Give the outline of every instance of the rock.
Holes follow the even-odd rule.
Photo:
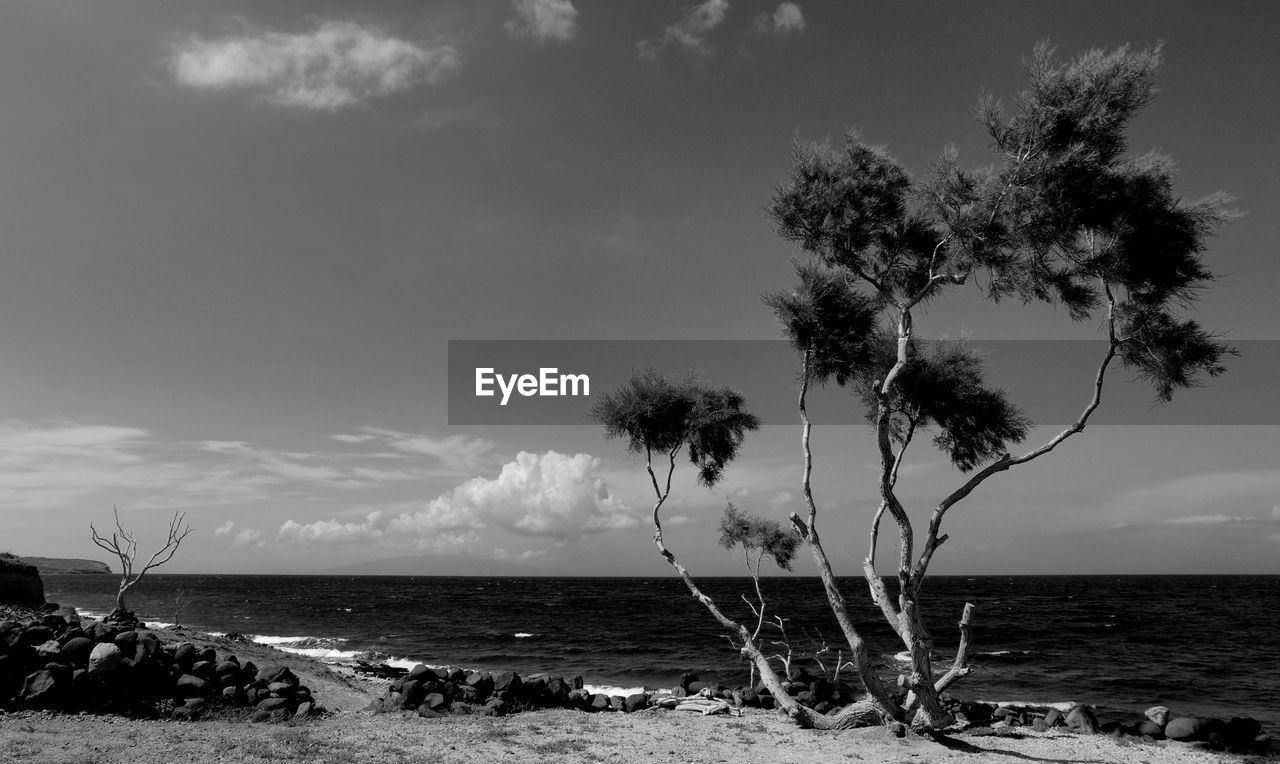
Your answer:
[[[43,669],[26,676],[19,698],[20,703],[34,707],[45,707],[53,705],[57,701],[59,693],[53,672]]]
[[[624,703],[624,710],[627,712],[633,712],[644,709],[648,706],[648,697],[646,693],[641,692],[632,694],[627,696]]]
[[[118,633],[114,639],[115,643],[127,657],[135,654],[137,645],[139,640],[139,633],[135,630],[129,630]]]
[[[1200,717],[1177,717],[1169,720],[1164,729],[1164,733],[1167,738],[1178,741],[1190,741],[1207,740],[1213,726],[1212,720]]]
[[[1045,732],[1053,728],[1053,725],[1049,724],[1044,718],[1036,718],[1032,723],[1033,730],[1037,732]]]
[[[599,712],[609,710],[611,706],[609,696],[602,694],[592,694],[589,708],[593,712]]]
[[[498,717],[507,715],[509,711],[509,705],[504,701],[496,697],[490,699],[486,704],[482,712],[484,715]]]
[[[216,651],[213,647],[206,647],[198,651],[197,660],[207,662],[215,666],[218,663]]]
[[[518,674],[512,671],[502,671],[492,675],[494,692],[514,691],[518,689],[522,683],[522,681]]]
[[[1130,727],[1130,734],[1139,737],[1148,736],[1155,740],[1161,740],[1165,738],[1164,732],[1161,726],[1154,721],[1148,718],[1134,724]]]
[[[1056,708],[1052,708],[1045,714],[1044,721],[1048,727],[1054,727],[1064,725],[1064,717],[1061,711]]]
[[[625,697],[619,695],[609,696],[610,707],[613,711],[624,712],[626,701]]]
[[[422,683],[416,679],[405,681],[401,684],[400,691],[402,695],[401,707],[406,709],[415,708],[422,704],[428,693]]]
[[[827,715],[836,708],[830,701],[819,701],[814,705],[813,710],[815,714]]]
[[[1147,709],[1144,713],[1146,718],[1163,729],[1167,724],[1170,718],[1170,709],[1165,706],[1159,705]]]
[[[264,666],[257,671],[257,678],[268,683],[279,682],[285,682],[295,687],[299,686],[300,682],[298,678],[289,668],[282,666]]]
[[[960,705],[960,711],[968,721],[971,724],[980,726],[989,723],[993,717],[996,708],[990,704],[974,702],[962,702]]]
[[[423,664],[417,664],[410,670],[404,679],[417,681],[423,684],[430,681],[438,681],[440,678],[434,670]]]
[[[94,646],[94,642],[86,637],[80,636],[71,638],[62,644],[60,652],[62,661],[79,666],[84,666],[88,664],[90,654]]]
[[[261,711],[261,710],[272,711],[288,707],[289,703],[288,699],[277,697],[267,697],[256,704],[255,709]]]
[[[174,660],[183,672],[189,673],[197,658],[198,653],[194,645],[189,642],[182,642],[175,646],[174,651]]]
[[[103,642],[95,645],[89,656],[88,665],[88,672],[92,675],[100,674],[112,671],[118,668],[124,656],[120,648],[113,642]]]
[[[444,711],[448,706],[448,702],[442,693],[431,693],[426,695],[421,705],[435,711]]]
[[[1232,717],[1221,731],[1225,745],[1232,750],[1245,750],[1252,747],[1253,740],[1261,733],[1261,723],[1250,717]]]
[[[677,685],[684,689],[688,695],[695,694],[689,689],[691,684],[699,681],[700,679],[697,673],[691,671],[687,671],[682,674]]]
[[[313,707],[313,703],[309,701],[304,701],[298,705],[297,709],[294,714],[295,718],[305,717],[311,714]]]
[[[685,689],[689,696],[697,695],[697,694],[710,687],[709,683],[698,681],[691,682]]]
[[[33,624],[22,630],[22,642],[27,645],[34,647],[47,642],[53,639],[54,635],[52,630],[45,626],[37,624]]]
[[[55,640],[51,639],[43,643],[34,646],[35,653],[38,658],[42,660],[48,660],[60,658],[61,652],[61,645]]]
[[[161,654],[161,642],[157,636],[151,632],[138,632],[139,634],[137,655],[142,655],[155,656]]]
[[[207,691],[208,685],[205,680],[190,674],[182,674],[175,683],[175,692],[177,696],[187,698],[201,696]]]
[[[207,709],[207,705],[205,700],[201,698],[192,698],[187,700],[184,704],[173,709],[172,715],[175,719],[186,720],[194,720],[199,718]]]
[[[216,677],[215,668],[215,664],[203,660],[199,660],[194,663],[189,672],[194,675],[207,680],[214,680]]]
[[[1074,732],[1085,734],[1096,734],[1100,729],[1095,715],[1089,707],[1079,703],[1067,713],[1065,720],[1066,727]]]
[[[591,704],[592,698],[591,694],[587,691],[579,688],[570,691],[568,697],[568,701],[571,707],[581,710],[588,710]]]
[[[241,672],[241,668],[239,664],[231,660],[227,660],[216,665],[215,670],[215,674],[220,677],[228,677],[237,678]]]
[[[0,555],[0,602],[9,603],[30,607],[39,607],[45,603],[42,580],[36,567],[25,563],[18,557],[6,553]]]
[[[1098,733],[1115,737],[1119,737],[1123,735],[1125,726],[1122,722],[1116,721],[1110,721],[1100,725],[1098,729]]]

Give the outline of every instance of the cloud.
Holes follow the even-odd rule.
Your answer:
[[[190,88],[208,90],[247,90],[258,94],[277,105],[315,110],[334,111],[410,90],[421,85],[438,85],[462,65],[456,49],[440,42],[410,41],[394,37],[381,28],[351,22],[330,20],[317,23],[313,31],[297,34],[268,31],[206,39],[194,35],[174,47],[169,62],[175,81]]]
[[[790,2],[783,2],[776,8],[772,14],[760,13],[756,19],[756,30],[761,34],[775,34],[780,35],[797,34],[804,31],[806,24],[801,8],[797,4]]]
[[[576,20],[578,13],[571,0],[513,0],[512,5],[517,17],[508,21],[505,26],[511,33],[519,35],[528,35],[540,41],[553,41],[564,42],[573,38],[577,31]]]
[[[493,553],[494,560],[506,561],[528,562],[534,560],[546,558],[547,554],[547,550],[527,550],[518,555],[513,557],[505,548],[494,548]]]
[[[1255,521],[1256,518],[1233,516],[1229,516],[1218,514],[1211,515],[1200,515],[1175,518],[1165,521],[1170,524],[1217,524],[1248,521]]]
[[[1275,521],[1280,522],[1280,505],[1276,505],[1271,508],[1270,515],[1272,520]]]
[[[235,523],[229,519],[225,524],[215,529],[214,534],[217,536],[229,535],[232,531]]]
[[[679,21],[668,26],[661,37],[654,40],[644,40],[637,43],[637,48],[641,58],[651,62],[656,61],[668,46],[677,45],[690,52],[701,55],[708,55],[711,51],[706,42],[706,36],[723,22],[729,8],[728,0],[705,0],[701,3],[686,8],[683,16]]]
[[[476,477],[433,499],[420,509],[404,511],[397,515],[374,511],[358,522],[340,522],[334,519],[302,524],[291,519],[282,525],[278,535],[281,540],[298,545],[362,542],[381,540],[396,544],[416,543],[420,548],[445,534],[463,534],[454,539],[470,538],[473,531],[490,528],[522,536],[572,540],[609,530],[632,527],[638,522],[629,507],[611,495],[604,480],[596,474],[601,462],[588,454],[569,455],[551,451],[541,454],[524,452],[502,467],[496,478]]]
[[[410,433],[375,427],[360,427],[357,434],[331,435],[333,439],[343,442],[360,444],[376,441],[380,445],[405,455],[418,456],[430,456],[452,470],[463,473],[473,473],[484,465],[484,459],[495,447],[494,442],[459,434],[442,437],[421,433]]]
[[[240,547],[255,547],[260,548],[266,546],[265,542],[261,538],[261,531],[254,529],[243,529],[238,533],[233,541],[233,546]]]

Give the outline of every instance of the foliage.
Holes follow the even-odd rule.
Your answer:
[[[743,513],[730,501],[726,508],[720,522],[720,545],[726,549],[733,549],[741,545],[745,553],[756,552],[758,556],[768,555],[782,570],[791,570],[791,565],[801,540],[792,528],[783,528],[778,520],[754,517]],[[753,574],[758,574],[758,569],[752,569]]]
[[[736,455],[748,431],[758,430],[760,419],[746,410],[743,395],[729,388],[714,388],[703,385],[693,376],[674,382],[650,368],[635,374],[620,388],[601,397],[588,414],[589,419],[604,426],[607,438],[627,438],[629,450],[638,454],[665,453],[673,456],[685,447],[690,460],[699,470],[699,482],[710,487],[720,480],[726,466]]]

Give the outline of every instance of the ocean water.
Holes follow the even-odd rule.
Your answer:
[[[578,675],[595,687],[670,687],[686,669],[733,686],[745,681],[748,669],[719,626],[676,578],[503,578],[197,575],[149,575],[129,596],[130,606],[150,623],[180,623],[204,631],[252,635],[257,641],[338,663],[360,659],[409,666],[414,663]],[[1080,576],[950,577],[930,577],[924,591],[926,613],[940,662],[949,664],[958,640],[956,625],[965,600],[975,603],[971,657],[974,673],[952,688],[956,696],[993,701],[1084,702],[1098,705],[1104,719],[1162,704],[1180,712],[1219,716],[1252,715],[1274,733],[1280,732],[1280,576]],[[831,667],[842,642],[817,578],[770,578],[762,581],[770,613],[784,617],[796,662],[815,667],[810,656],[826,642],[825,662]],[[879,673],[890,678],[904,668],[901,646],[869,599],[862,579],[844,579],[842,585],[852,613],[870,643]],[[45,576],[46,598],[88,613],[106,613],[113,604],[116,576]],[[754,619],[741,597],[752,592],[750,578],[706,578],[699,583],[727,611],[742,619]],[[180,619],[175,616],[175,600],[180,590],[193,600]],[[766,624],[763,635],[778,640],[781,634]]]

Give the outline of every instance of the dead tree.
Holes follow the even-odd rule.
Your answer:
[[[133,571],[138,552],[136,536],[124,529],[119,517],[118,508],[113,506],[116,528],[109,538],[99,534],[94,525],[90,524],[92,541],[99,547],[113,554],[118,558],[121,568],[121,578],[116,598],[115,608],[111,615],[128,614],[125,599],[126,592],[141,580],[147,572],[170,561],[185,538],[192,530],[185,518],[185,513],[175,513],[170,522],[166,542],[137,573]]]

